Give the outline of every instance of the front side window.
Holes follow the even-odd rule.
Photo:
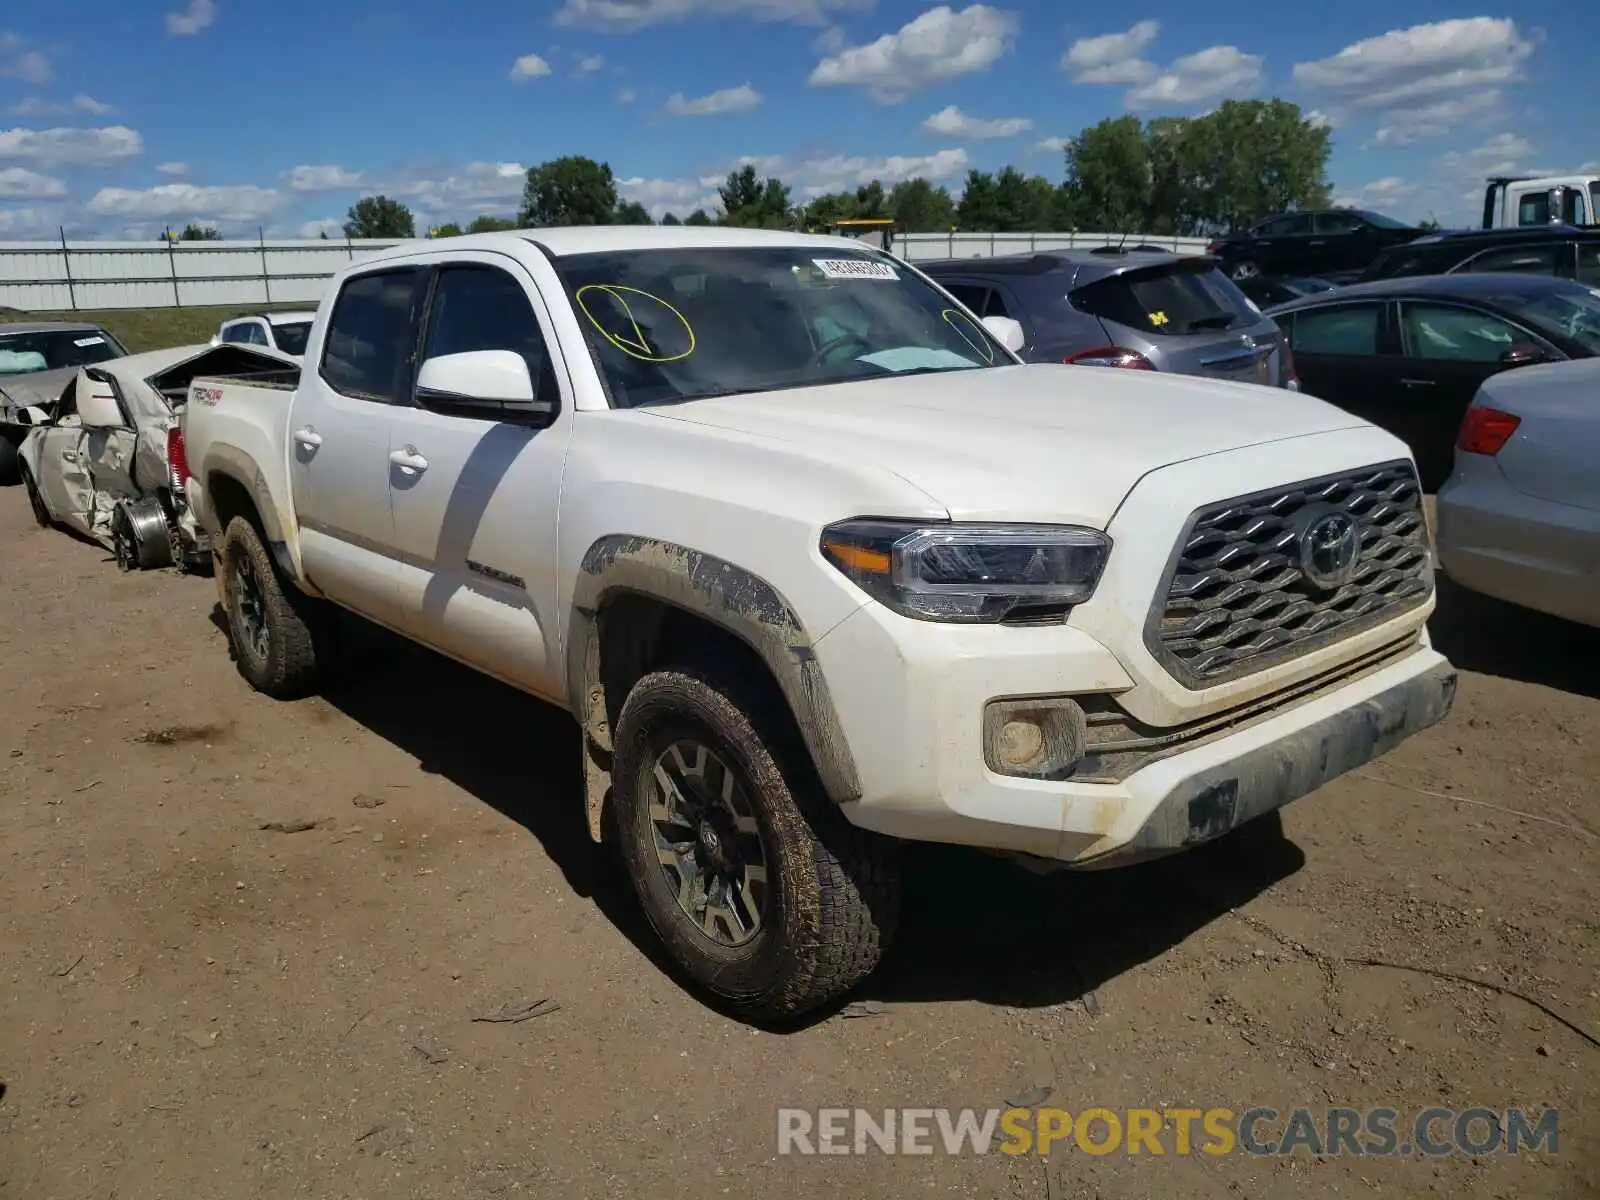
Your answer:
[[[22,375],[45,371],[75,368],[125,356],[126,350],[105,330],[91,328],[85,329],[11,333],[0,333],[0,377]]]
[[[346,282],[338,296],[330,322],[320,372],[329,385],[343,394],[385,403],[401,403],[409,388],[414,330],[424,272],[416,267],[357,275]]]
[[[1362,220],[1357,214],[1349,212],[1330,212],[1317,215],[1315,219],[1316,230],[1319,234],[1338,235],[1352,233],[1362,226]]]
[[[1497,362],[1507,349],[1529,339],[1509,323],[1492,315],[1465,308],[1421,302],[1403,302],[1401,308],[1401,332],[1403,351],[1407,357],[1435,360],[1487,363]]]
[[[1304,310],[1295,313],[1290,345],[1295,354],[1317,354],[1351,356],[1376,356],[1380,349],[1381,307],[1375,303]]]
[[[459,353],[487,350],[509,350],[522,357],[542,399],[548,397],[555,380],[544,336],[526,292],[518,281],[499,268],[473,264],[442,267],[430,306],[427,330],[424,341],[423,360]]]
[[[556,266],[613,405],[631,407],[717,396],[874,379],[899,374],[981,369],[1016,362],[979,322],[903,266],[865,251],[821,245],[674,249],[578,254],[557,259]]]
[[[977,284],[944,283],[940,280],[942,286],[954,297],[979,317],[985,315],[985,305],[989,302],[990,289]]]

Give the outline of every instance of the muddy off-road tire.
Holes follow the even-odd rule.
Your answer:
[[[644,912],[675,963],[722,1008],[744,1019],[770,1023],[795,1018],[844,994],[875,969],[898,924],[899,884],[894,843],[850,825],[827,798],[791,726],[764,692],[696,669],[647,674],[631,689],[617,722],[613,776],[616,825],[621,849]],[[668,805],[663,778],[677,789]]]
[[[19,462],[19,471],[35,522],[40,528],[49,528],[53,523],[49,512],[27,466]]]
[[[317,690],[331,646],[334,618],[320,603],[282,580],[253,523],[239,515],[231,520],[222,538],[218,587],[227,623],[231,650],[240,674],[257,690],[276,699],[300,698]]]

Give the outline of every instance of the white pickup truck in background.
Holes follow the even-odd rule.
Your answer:
[[[599,840],[609,809],[641,906],[683,972],[729,1009],[754,1020],[792,1016],[832,1000],[874,969],[898,920],[897,838],[968,844],[1055,866],[1107,867],[1192,847],[1275,810],[1439,720],[1450,709],[1456,677],[1425,632],[1435,598],[1422,496],[1404,444],[1329,404],[1271,387],[1017,362],[1010,323],[982,322],[906,263],[848,239],[716,228],[595,227],[473,236],[395,247],[335,276],[312,326],[302,370],[272,387],[221,378],[195,380],[183,418],[192,511],[213,534],[219,592],[241,674],[259,690],[283,698],[312,691],[333,646],[336,609],[350,610],[572,712],[582,727],[589,830]]]

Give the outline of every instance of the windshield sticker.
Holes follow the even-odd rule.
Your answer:
[[[941,311],[941,316],[980,356],[985,363],[993,365],[996,359],[996,353],[991,342],[972,317],[960,310],[948,308]]]
[[[814,259],[811,260],[823,277],[831,279],[876,279],[899,280],[898,272],[890,264],[864,259]]]
[[[74,340],[74,346],[81,348],[104,344],[105,340],[103,336],[96,335]]]
[[[575,294],[577,305],[591,325],[618,351],[639,361],[662,364],[680,361],[691,356],[697,341],[692,326],[676,307],[655,294],[624,285],[590,284],[579,288]]]
[[[1158,310],[1147,313],[1148,320],[1154,326],[1160,327],[1169,323],[1169,319],[1163,310]]]

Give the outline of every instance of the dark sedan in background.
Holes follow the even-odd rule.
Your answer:
[[[1359,282],[1408,276],[1488,272],[1549,275],[1600,286],[1600,229],[1555,225],[1551,226],[1453,231],[1426,234],[1408,243],[1384,250],[1360,273]]]
[[[1268,309],[1288,337],[1302,390],[1381,426],[1406,441],[1414,453],[1425,490],[1433,492],[1450,474],[1456,437],[1465,412],[1480,384],[1493,374],[1527,364],[1600,356],[1600,293],[1574,281],[1534,275],[1488,274],[1409,277],[1347,286]]]
[[[1353,277],[1389,247],[1408,242],[1423,234],[1423,230],[1377,213],[1351,208],[1285,214],[1268,219],[1250,230],[1217,239],[1207,246],[1207,253],[1217,259],[1231,278],[1238,282],[1264,275],[1288,276]]]

